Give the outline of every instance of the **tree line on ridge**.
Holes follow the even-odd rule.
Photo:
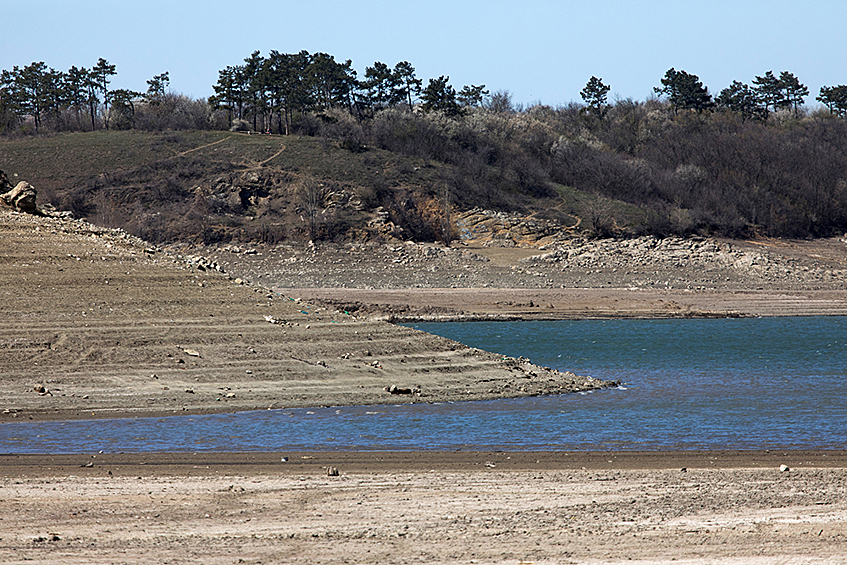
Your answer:
[[[714,96],[696,75],[672,68],[660,79],[653,98],[642,101],[629,99],[607,100],[612,87],[592,76],[580,94],[581,102],[555,107],[539,104],[526,107],[514,103],[508,91],[488,92],[483,84],[454,89],[445,75],[424,82],[406,60],[392,66],[377,61],[359,77],[350,60],[340,62],[327,53],[271,53],[264,56],[255,51],[240,64],[221,69],[211,98],[199,101],[170,91],[167,71],[148,80],[145,93],[109,88],[117,69],[102,58],[89,69],[75,67],[60,73],[39,62],[0,73],[0,132],[8,135],[100,129],[227,129],[324,137],[356,153],[372,147],[449,164],[454,172],[444,180],[454,205],[518,209],[532,202],[561,199],[557,186],[571,186],[596,197],[597,204],[587,223],[597,235],[635,233],[805,237],[830,236],[847,232],[847,85],[823,86],[816,99],[823,106],[809,109],[804,103],[810,92],[793,73],[767,71],[746,84],[737,80]],[[639,219],[624,222],[608,201],[629,203]]]

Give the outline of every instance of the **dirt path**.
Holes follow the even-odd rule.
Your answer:
[[[184,151],[175,154],[174,157],[181,157],[193,152],[201,150],[218,144],[226,141],[230,138],[228,137],[206,144]]]

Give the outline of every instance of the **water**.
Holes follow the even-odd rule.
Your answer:
[[[261,411],[205,416],[0,424],[0,453],[36,453],[178,451],[440,450],[523,450],[816,449],[846,449],[847,441],[847,317],[700,320],[651,320],[411,324],[417,328],[443,335],[473,346],[509,355],[528,357],[539,364],[624,383],[618,388],[581,394],[482,402]]]

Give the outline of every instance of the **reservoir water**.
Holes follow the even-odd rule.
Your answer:
[[[7,423],[0,425],[0,453],[45,453],[169,451],[307,451],[342,450],[543,450],[798,449],[847,449],[847,317],[809,317],[740,319],[434,323],[408,325],[470,345],[508,355],[528,357],[537,364],[624,383],[619,387],[590,393],[481,402],[256,411],[222,415],[80,421]]]

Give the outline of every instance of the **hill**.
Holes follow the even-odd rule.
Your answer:
[[[459,237],[455,214],[489,203],[517,218],[553,223],[554,231],[573,226],[589,227],[581,218],[596,215],[598,210],[612,211],[620,223],[635,222],[644,215],[635,207],[554,184],[555,192],[536,198],[517,189],[486,195],[483,188],[461,191],[455,185],[465,172],[459,166],[375,148],[346,148],[345,144],[316,137],[263,135],[208,131],[175,132],[99,131],[0,141],[0,168],[14,178],[26,179],[38,189],[40,204],[66,210],[104,227],[122,228],[157,245],[185,240],[203,244],[237,242],[274,243],[285,240],[380,241],[403,240],[432,241]],[[445,223],[447,209],[454,221]]]

